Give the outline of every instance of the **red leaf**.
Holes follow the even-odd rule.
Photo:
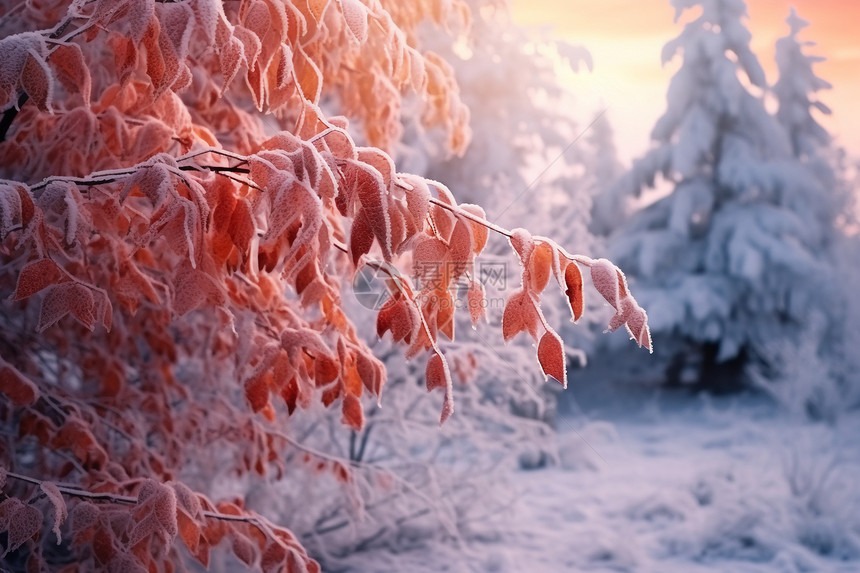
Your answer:
[[[394,342],[405,341],[408,345],[411,341],[414,330],[418,327],[418,321],[417,312],[407,299],[400,297],[393,297],[388,299],[379,312],[377,319],[377,335],[381,338],[387,331],[391,331]]]
[[[436,388],[447,386],[447,380],[450,375],[447,371],[447,368],[441,355],[437,354],[433,354],[428,360],[426,368],[426,384],[428,392]]]
[[[475,281],[471,281],[467,293],[467,303],[473,325],[476,326],[479,320],[485,317],[486,309],[485,289],[482,283]]]
[[[268,545],[261,556],[261,560],[260,567],[264,573],[285,571],[283,565],[286,559],[287,554],[287,550],[282,544],[273,542]]]
[[[253,411],[258,412],[264,408],[269,402],[269,390],[268,377],[265,375],[261,375],[247,380],[245,384],[245,395],[251,405]]]
[[[288,414],[291,415],[295,410],[299,391],[297,382],[295,378],[291,378],[281,390],[281,395],[284,400],[288,410]]]
[[[480,254],[486,245],[488,238],[488,228],[481,224],[470,220],[473,240],[473,251],[475,255]],[[486,219],[485,211],[480,206],[471,204],[460,204],[459,208],[482,219]]]
[[[547,242],[541,242],[536,244],[529,258],[528,265],[529,286],[532,291],[539,293],[545,289],[551,275],[553,258],[553,249]]]
[[[36,385],[11,365],[0,359],[0,393],[6,396],[17,406],[27,406],[33,404],[39,396],[39,392]]]
[[[349,425],[354,431],[360,431],[364,425],[364,413],[359,399],[354,394],[346,394],[344,397],[342,407],[342,423]]]
[[[42,525],[42,516],[38,509],[33,506],[24,504],[20,504],[13,512],[10,517],[8,529],[8,539],[7,546],[0,558],[4,557],[9,553],[14,551],[39,532]]]
[[[96,323],[95,302],[92,290],[78,283],[72,282],[67,282],[52,286],[43,300],[37,331],[41,332],[70,313],[87,328],[92,331]]]
[[[52,259],[41,259],[27,264],[22,270],[19,276],[16,290],[12,300],[20,300],[28,297],[54,284],[71,280]]]
[[[194,522],[185,512],[177,510],[177,522],[179,535],[191,553],[194,554],[197,552],[201,534],[199,525]]]
[[[412,269],[413,277],[426,288],[447,288],[448,284],[443,276],[444,272],[444,261],[448,248],[440,239],[426,237],[415,244],[412,254]]]
[[[582,276],[578,266],[574,263],[569,263],[565,270],[565,282],[566,288],[565,292],[571,312],[574,323],[582,316],[584,304]]]
[[[372,231],[382,249],[383,255],[386,261],[390,261],[392,255],[391,246],[391,230],[387,199],[387,191],[381,174],[374,167],[349,159],[346,171],[346,184],[353,189],[353,199],[358,198],[362,207],[355,217],[362,216]]]
[[[251,240],[255,233],[255,228],[250,207],[246,199],[239,199],[232,214],[229,229],[230,235],[233,242],[243,254],[247,252]]]
[[[436,327],[450,340],[454,340],[455,323],[454,319],[455,303],[452,295],[449,290],[441,290],[437,289],[432,296],[436,306]]]
[[[565,389],[567,385],[566,362],[563,347],[563,343],[558,334],[552,331],[547,331],[541,338],[538,347],[538,360],[545,378],[550,375],[562,384]]]
[[[419,231],[423,230],[425,220],[429,211],[430,206],[429,199],[431,194],[428,185],[423,179],[412,175],[404,174],[399,176],[403,184],[409,186],[406,192],[406,201],[408,209],[412,219],[413,226]]]
[[[50,56],[50,62],[56,71],[59,80],[68,91],[80,93],[85,103],[89,104],[91,88],[91,78],[80,48],[76,43],[66,43],[56,47]]]
[[[40,110],[47,111],[50,105],[53,92],[53,86],[50,77],[50,71],[45,61],[31,53],[28,55],[21,74],[21,84],[24,90]]]
[[[321,398],[322,403],[326,407],[330,406],[342,393],[342,384],[335,384],[324,391]]]
[[[503,337],[506,342],[510,340],[517,334],[523,331],[527,331],[537,340],[537,328],[539,321],[539,317],[532,301],[527,292],[523,290],[519,290],[512,294],[508,300],[504,310],[502,323]]]
[[[458,219],[451,234],[449,242],[450,272],[450,281],[456,281],[466,269],[468,264],[472,257],[473,243],[471,227],[465,219]]]
[[[321,354],[315,357],[314,362],[314,382],[318,387],[329,383],[335,380],[340,373],[339,362],[325,355]]]
[[[257,549],[251,541],[244,535],[237,533],[234,530],[232,540],[232,550],[236,557],[248,566],[252,566],[256,560]]]
[[[369,252],[373,242],[373,231],[366,216],[360,210],[354,218],[350,234],[350,246],[349,244],[350,255],[354,266],[356,267],[361,256]]]

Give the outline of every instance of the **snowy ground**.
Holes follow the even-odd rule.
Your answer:
[[[392,556],[375,553],[354,556],[355,571],[520,571],[747,572],[860,571],[860,416],[843,419],[835,426],[812,424],[785,418],[760,398],[707,399],[673,396],[658,398],[644,396],[601,410],[594,405],[570,408],[560,417],[561,463],[552,468],[517,472],[513,478],[519,498],[505,525],[509,532],[458,548],[433,546],[407,555]]]

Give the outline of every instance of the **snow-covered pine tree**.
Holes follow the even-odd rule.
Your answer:
[[[589,228],[594,235],[603,236],[608,235],[619,225],[619,212],[623,212],[617,203],[611,199],[611,194],[607,192],[624,173],[624,167],[618,157],[618,153],[615,141],[615,134],[608,114],[603,113],[595,116],[592,120],[587,138],[588,150],[589,179],[588,183],[589,193],[593,198]]]
[[[855,349],[858,341],[856,326],[860,311],[855,295],[860,274],[852,265],[843,262],[856,260],[860,245],[856,236],[834,230],[824,235],[828,250],[819,259],[829,260],[840,270],[826,310],[814,318],[801,335],[792,339],[773,341],[762,350],[766,363],[755,371],[754,380],[773,395],[788,411],[812,418],[833,420],[842,411],[860,404],[860,387],[855,376],[860,363]],[[831,136],[816,118],[816,114],[830,115],[830,110],[817,96],[817,92],[832,88],[831,84],[814,73],[813,66],[826,58],[806,53],[806,48],[814,46],[815,42],[799,40],[798,33],[810,25],[792,9],[786,21],[790,32],[776,42],[776,61],[780,75],[772,91],[778,103],[777,119],[788,133],[795,158],[813,177],[819,188],[818,219],[844,229],[850,228],[854,220],[851,213],[851,188],[845,162],[845,151],[833,144]]]
[[[733,386],[741,380],[736,371],[716,368],[717,364],[741,366],[758,356],[760,348],[769,341],[799,331],[813,311],[829,268],[820,257],[832,228],[830,198],[812,173],[793,154],[787,133],[766,109],[761,95],[766,87],[764,71],[749,46],[751,35],[743,23],[747,11],[743,0],[672,0],[677,19],[687,8],[701,7],[702,13],[687,24],[681,34],[663,48],[664,64],[681,52],[684,61],[670,83],[666,112],[652,129],[653,147],[633,165],[613,193],[638,195],[662,174],[672,191],[634,215],[613,238],[610,250],[633,276],[651,314],[652,328],[666,344],[662,346],[670,378],[697,379],[706,385]]]
[[[809,26],[809,22],[799,17],[793,7],[787,20],[790,30],[789,34],[776,42],[776,61],[780,76],[772,90],[777,99],[779,106],[776,116],[778,120],[788,131],[795,155],[799,157],[814,155],[821,147],[829,144],[831,139],[829,134],[813,115],[813,109],[828,116],[831,112],[830,108],[818,99],[815,94],[822,90],[832,89],[832,85],[816,75],[813,69],[814,64],[825,60],[824,57],[806,54],[803,48],[815,46],[815,42],[800,40],[797,36],[800,31]]]

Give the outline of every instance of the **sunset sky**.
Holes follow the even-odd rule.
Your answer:
[[[550,28],[552,37],[585,46],[591,51],[595,66],[593,74],[582,74],[574,80],[576,92],[587,114],[590,109],[608,107],[608,115],[616,132],[621,155],[626,160],[639,155],[647,147],[649,130],[665,108],[666,87],[680,60],[661,68],[660,59],[661,47],[681,30],[681,24],[673,24],[674,10],[668,0],[513,0],[513,16],[516,23]],[[752,47],[766,71],[771,84],[777,79],[776,67],[773,61],[775,40],[789,32],[785,19],[793,5],[799,15],[812,24],[801,33],[801,39],[817,42],[807,52],[828,58],[815,67],[816,73],[833,84],[834,89],[820,93],[821,100],[833,109],[833,116],[822,118],[822,124],[854,155],[860,155],[860,50],[860,1],[826,0],[747,0],[750,17],[746,24],[753,34]]]

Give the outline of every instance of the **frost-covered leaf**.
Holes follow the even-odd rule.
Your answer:
[[[439,354],[434,353],[430,357],[427,362],[425,375],[427,390],[431,391],[436,388],[445,387],[447,383],[447,378],[449,375],[446,371],[446,366],[443,357]]]
[[[92,81],[82,53],[80,47],[75,43],[67,43],[56,47],[51,54],[49,61],[56,71],[57,77],[65,89],[73,93],[80,93],[86,105],[89,105]]]
[[[619,271],[611,262],[606,259],[598,259],[591,265],[591,271],[592,281],[596,290],[616,309],[620,309],[620,303],[621,295],[619,286]]]
[[[489,231],[486,226],[476,222],[470,221],[473,239],[473,251],[475,255],[479,255],[483,250],[487,243]],[[485,211],[479,205],[465,204],[459,204],[460,209],[485,220],[486,216]]]
[[[511,340],[514,336],[520,332],[525,331],[529,332],[537,340],[537,329],[540,318],[527,291],[523,290],[518,290],[509,297],[504,310],[502,323],[503,337],[506,342]]]
[[[537,352],[538,360],[545,378],[548,376],[552,376],[566,388],[567,384],[566,360],[562,341],[558,334],[552,331],[546,331],[540,339]]]
[[[552,273],[553,251],[552,247],[546,242],[541,242],[536,244],[528,260],[528,268],[529,286],[530,290],[536,293],[542,292],[545,288],[549,280]]]
[[[39,322],[37,329],[40,333],[70,313],[82,324],[92,332],[96,323],[96,306],[92,290],[77,282],[67,282],[52,286],[43,299]]]
[[[473,256],[473,242],[471,229],[471,225],[465,220],[461,218],[457,220],[451,233],[449,244],[449,259],[448,272],[450,272],[450,281],[456,281],[466,269]]]
[[[134,510],[135,523],[129,535],[129,546],[133,547],[142,541],[156,534],[167,542],[172,542],[178,532],[176,513],[177,507],[175,491],[170,487],[151,479],[146,479],[140,489],[138,495],[137,505]]]
[[[645,310],[635,304],[627,320],[626,325],[632,339],[641,347],[647,348],[649,352],[653,352],[652,340],[649,328],[647,322],[647,314]]]
[[[348,28],[358,42],[363,43],[367,41],[368,35],[368,17],[367,8],[358,0],[340,0],[342,11]]]
[[[372,231],[380,246],[386,261],[390,261],[392,255],[391,244],[391,226],[388,212],[387,191],[380,173],[374,168],[365,164],[350,160],[346,175],[346,184],[353,189],[354,197],[360,201],[361,207],[360,213]]]
[[[52,482],[44,481],[40,483],[40,489],[44,492],[51,504],[53,509],[53,526],[52,530],[56,536],[58,546],[62,541],[60,527],[68,516],[68,510],[64,499],[56,484]]]
[[[350,256],[354,266],[358,267],[358,262],[362,256],[368,253],[371,249],[374,237],[373,230],[370,225],[366,216],[360,210],[354,219],[350,233],[350,240],[349,244]]]
[[[565,292],[572,317],[572,321],[577,321],[582,315],[584,307],[584,303],[583,282],[581,272],[575,263],[570,263],[566,266],[564,275],[565,285]]]
[[[513,230],[509,240],[511,245],[525,264],[528,260],[530,256],[535,243],[530,233],[526,229],[518,228]]]
[[[348,425],[355,431],[361,431],[364,426],[364,413],[359,399],[353,394],[348,393],[344,396],[342,408],[342,422]]]
[[[24,90],[40,110],[46,111],[50,109],[53,95],[53,86],[50,69],[44,59],[34,52],[31,52],[27,58],[21,73],[21,85]]]
[[[10,515],[8,527],[8,539],[7,546],[0,558],[4,557],[17,549],[39,532],[43,521],[42,516],[38,509],[33,506],[24,504],[19,504]]]
[[[408,210],[411,215],[413,225],[417,231],[423,230],[424,222],[429,212],[430,204],[429,200],[431,195],[428,185],[424,179],[416,176],[405,174],[398,174],[398,178],[407,186],[406,199]]]
[[[486,311],[486,306],[485,289],[483,284],[477,281],[470,281],[467,293],[467,303],[473,326],[477,325],[478,321],[485,317]]]
[[[411,342],[413,334],[419,325],[417,311],[411,302],[400,297],[392,297],[387,300],[380,310],[377,316],[377,334],[380,338],[390,329],[394,342],[404,341],[407,345]]]
[[[41,259],[27,264],[22,270],[18,279],[16,290],[13,296],[13,300],[19,300],[27,298],[49,286],[62,282],[66,282],[71,280],[66,273],[62,271],[58,265],[51,259]]]

